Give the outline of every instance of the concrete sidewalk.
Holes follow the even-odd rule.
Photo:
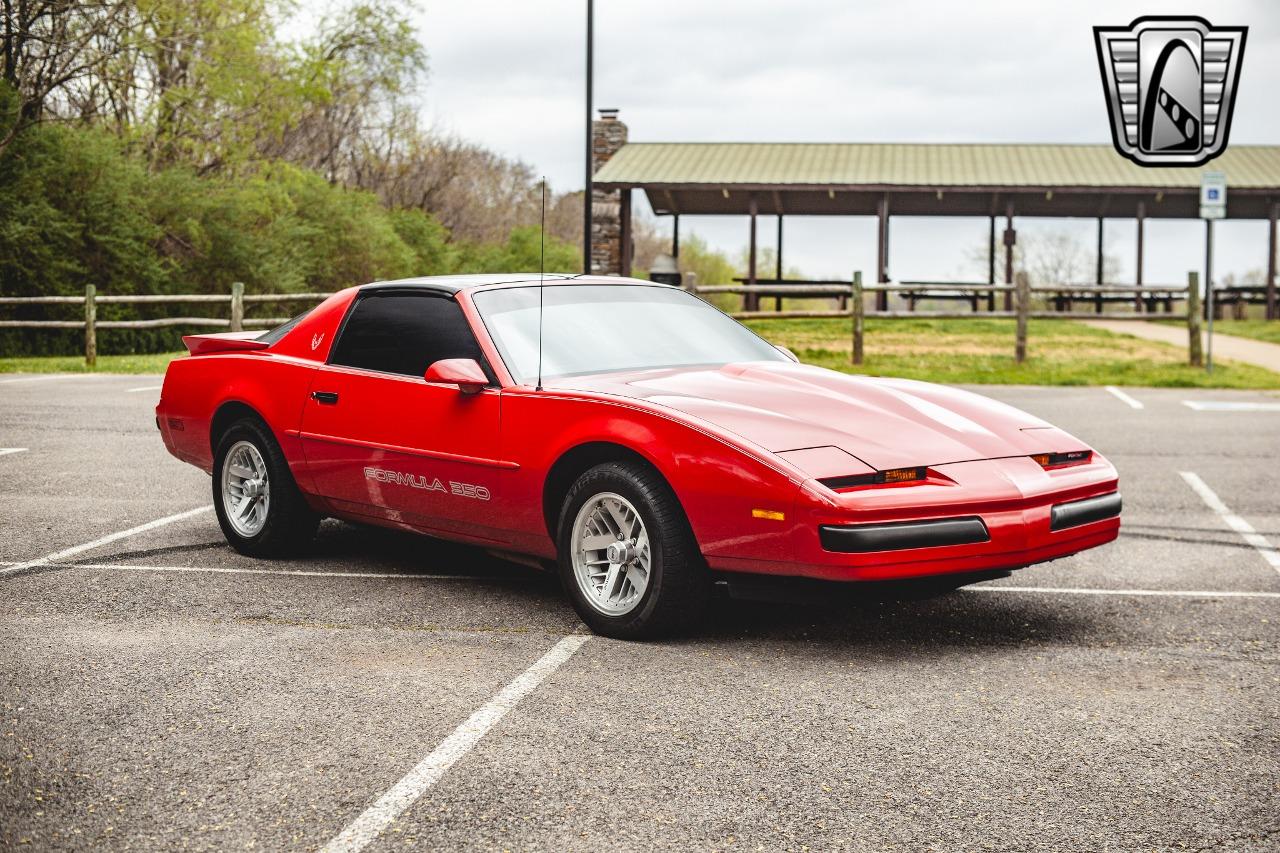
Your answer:
[[[1213,357],[1247,363],[1280,373],[1280,345],[1214,332]],[[1139,321],[1108,320],[1081,320],[1086,325],[1120,334],[1126,334],[1149,340],[1173,344],[1185,349],[1188,345],[1188,332],[1186,327]],[[1205,343],[1205,336],[1202,332],[1202,343]]]

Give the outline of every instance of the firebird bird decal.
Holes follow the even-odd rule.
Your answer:
[[[320,333],[312,335],[311,344],[311,348],[314,352],[321,344],[325,337],[325,333]]]
[[[428,491],[432,491],[484,501],[490,500],[491,494],[487,487],[453,481],[449,481],[447,490],[438,478],[428,479],[424,476],[365,466],[363,470],[365,478],[407,486]]]

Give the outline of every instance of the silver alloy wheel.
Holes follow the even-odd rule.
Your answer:
[[[267,519],[270,501],[270,488],[266,463],[257,447],[249,441],[242,440],[235,443],[227,452],[222,469],[222,496],[223,508],[227,519],[236,533],[245,538],[251,538],[261,531]]]
[[[584,597],[594,609],[608,616],[620,616],[631,612],[643,598],[651,576],[651,554],[648,535],[640,515],[631,503],[616,493],[607,492],[592,496],[579,510],[571,530],[572,563],[577,584]]]

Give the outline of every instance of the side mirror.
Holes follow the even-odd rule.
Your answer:
[[[462,393],[468,395],[478,393],[489,384],[489,380],[480,366],[475,360],[459,358],[436,361],[429,366],[424,375],[425,382],[453,385],[457,386]]]
[[[799,363],[799,359],[794,352],[785,346],[775,345],[775,348],[792,361]]]

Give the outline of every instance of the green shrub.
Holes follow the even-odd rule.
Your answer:
[[[461,247],[458,271],[470,273],[504,272],[536,273],[542,270],[554,273],[574,272],[581,267],[580,249],[548,234],[545,245],[545,265],[543,265],[541,230],[538,226],[515,227],[504,244],[468,244]]]
[[[108,134],[53,125],[21,133],[0,159],[0,292],[9,295],[80,295],[87,284],[95,284],[101,292],[124,294],[163,292],[168,272],[155,247],[161,231],[147,213],[149,177],[141,166],[123,155],[118,142]],[[78,331],[6,330],[0,338],[0,352],[7,354],[34,354],[64,351],[79,346]],[[15,309],[9,316],[19,319],[66,319],[67,309],[35,307]],[[110,346],[150,346],[154,332],[129,332],[114,333]],[[103,320],[125,315],[124,306],[104,306]]]
[[[247,293],[331,291],[367,281],[456,272],[537,271],[541,248],[538,227],[516,228],[503,244],[458,244],[451,242],[448,229],[423,210],[387,209],[372,193],[335,186],[316,173],[281,162],[266,163],[246,177],[205,176],[184,165],[149,172],[123,141],[103,130],[49,124],[25,130],[0,157],[0,295],[81,295],[90,283],[102,294],[228,294],[233,281],[244,282]],[[0,356],[77,353],[83,344],[79,330],[0,330]],[[103,330],[98,345],[102,354],[170,351],[179,346],[179,336],[197,329],[169,328],[150,330]],[[212,305],[99,305],[100,320],[191,315],[226,316],[226,308]],[[6,307],[4,316],[19,319],[80,319],[76,306]],[[551,238],[545,247],[548,271],[576,270],[578,249]],[[295,306],[249,306],[249,317],[293,313]],[[0,126],[4,116],[4,101],[0,97]]]

